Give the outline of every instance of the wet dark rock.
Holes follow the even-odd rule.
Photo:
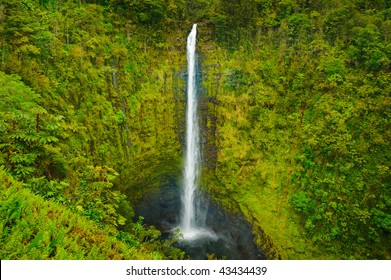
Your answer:
[[[266,259],[261,249],[256,247],[250,225],[240,214],[226,214],[221,207],[211,200],[205,195],[200,195],[199,203],[202,205],[203,211],[207,212],[205,225],[219,237],[215,239],[205,238],[189,241],[182,241],[174,245],[185,251],[190,258],[195,259],[207,259],[207,254],[212,255],[217,258],[236,259]],[[172,231],[178,226],[181,206],[180,195],[180,190],[175,179],[170,179],[156,192],[145,195],[137,204],[135,208],[136,216],[143,216],[145,224],[152,225],[162,231],[163,238],[168,238],[172,237]]]

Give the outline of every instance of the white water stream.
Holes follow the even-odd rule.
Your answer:
[[[186,145],[182,192],[182,207],[181,218],[179,228],[184,239],[190,240],[208,236],[212,237],[214,234],[206,229],[204,225],[200,224],[200,221],[205,221],[205,217],[200,217],[205,214],[196,207],[196,191],[200,174],[200,162],[201,158],[200,153],[200,143],[197,106],[196,69],[196,46],[197,24],[194,24],[192,29],[187,39],[187,70],[188,74],[187,83],[187,98],[186,121]]]

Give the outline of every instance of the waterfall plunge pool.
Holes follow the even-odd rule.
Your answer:
[[[235,260],[242,259],[267,259],[262,250],[255,245],[254,238],[249,223],[239,214],[229,215],[216,203],[210,200],[207,195],[200,194],[198,202],[204,212],[205,225],[209,234],[199,235],[195,238],[190,238],[182,239],[173,245],[184,251],[189,258],[194,259],[208,259],[208,255],[213,255],[215,258]],[[135,206],[136,217],[143,216],[145,225],[152,225],[162,232],[162,239],[173,238],[173,231],[177,228],[180,221],[181,204],[180,187],[174,178],[169,178],[160,188],[157,192],[146,194]]]

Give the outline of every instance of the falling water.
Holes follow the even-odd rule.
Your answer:
[[[187,39],[187,66],[188,64],[187,97],[186,124],[186,144],[185,159],[182,194],[182,207],[181,220],[179,228],[185,239],[195,239],[202,235],[208,235],[209,231],[205,230],[199,221],[203,220],[201,216],[202,212],[197,209],[195,201],[196,199],[196,191],[199,178],[200,152],[199,130],[197,108],[196,69],[196,59],[195,55],[196,51],[196,32],[197,24],[194,24],[192,29]]]
[[[182,198],[182,212],[180,229],[185,238],[193,233],[196,227],[195,220],[195,208],[194,197],[199,174],[199,163],[200,159],[199,142],[199,133],[197,109],[196,86],[195,76],[196,74],[195,56],[196,44],[196,24],[194,24],[192,30],[187,39],[187,62],[188,66],[187,95],[186,126],[186,146]]]

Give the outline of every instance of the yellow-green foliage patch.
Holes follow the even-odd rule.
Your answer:
[[[38,195],[34,195],[29,189],[23,188],[21,184],[0,170],[0,193],[1,197],[0,216],[1,221],[0,226],[0,259],[7,259],[74,259],[78,260],[89,259],[163,259],[162,254],[148,250],[142,246],[132,247],[116,239],[117,230],[109,227],[99,228],[94,222],[90,221],[56,202],[46,201]]]

